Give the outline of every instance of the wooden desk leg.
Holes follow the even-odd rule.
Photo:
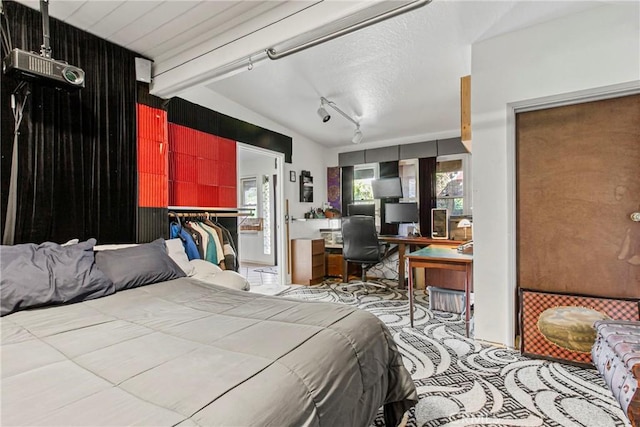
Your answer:
[[[398,246],[399,261],[398,272],[398,278],[399,276],[398,283],[399,289],[405,289],[405,259],[404,259],[406,247],[405,243],[399,243]]]
[[[413,281],[412,266],[411,261],[409,261],[409,266],[408,289],[409,306],[410,316],[410,325],[413,329],[414,325],[414,306],[413,285],[414,285]]]
[[[344,283],[348,283],[348,261],[347,261],[343,259],[342,278],[342,282]]]
[[[465,316],[466,332],[466,336],[469,337],[470,319],[470,290],[472,269],[471,264],[466,264],[465,275]]]

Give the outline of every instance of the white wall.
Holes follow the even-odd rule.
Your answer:
[[[507,104],[627,82],[640,80],[640,3],[631,2],[607,5],[568,17],[504,35],[475,44],[472,49],[472,101],[474,213],[474,240],[475,338],[508,345],[513,344],[515,259],[513,248],[514,237],[512,233],[514,196],[512,190],[513,160],[509,152],[513,139],[509,136],[513,129],[507,121],[509,108]]]

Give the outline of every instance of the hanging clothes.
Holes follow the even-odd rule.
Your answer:
[[[211,233],[202,222],[196,222],[192,225],[203,234],[203,243],[205,256],[204,257],[205,260],[218,265],[218,260],[216,246],[217,245]]]
[[[189,260],[196,259],[200,259],[199,252],[195,242],[191,236],[187,231],[183,229],[182,225],[179,220],[170,222],[170,238],[180,238],[185,249],[185,251]]]
[[[202,244],[202,238],[201,234],[190,226],[188,222],[183,224],[183,229],[191,236],[195,243],[199,254],[199,259],[204,259],[204,252]]]
[[[212,237],[216,243],[216,257],[218,261],[217,263],[221,268],[226,269],[226,265],[224,263],[224,256],[222,240],[219,234],[219,228],[211,223],[203,222],[202,225],[211,233]]]
[[[219,246],[220,244],[218,240],[216,232],[209,226],[204,222],[201,222],[200,225],[208,234],[210,238],[213,243],[211,247],[208,255],[211,261],[212,262],[219,266],[221,261],[224,259],[219,256]]]
[[[223,251],[225,259],[225,264],[228,270],[239,271],[239,262],[237,254],[237,250],[235,246],[235,243],[229,230],[220,224],[218,223],[213,223],[221,229],[223,237]]]
[[[228,229],[218,222],[210,220],[208,216],[196,217],[186,222],[181,222],[177,214],[171,212],[168,214],[176,217],[170,223],[170,232],[171,238],[180,238],[182,242],[189,259],[202,259],[217,265],[224,270],[239,271],[239,263],[236,246],[231,233]]]
[[[201,228],[199,222],[195,221],[190,221],[185,224],[200,236],[199,252],[202,256],[202,259],[207,260],[206,255],[207,247],[210,241],[209,234]]]

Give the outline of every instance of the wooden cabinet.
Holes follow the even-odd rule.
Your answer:
[[[326,272],[326,276],[338,277],[342,277],[343,261],[343,257],[341,253],[333,253],[327,252],[325,256]]]
[[[337,251],[333,250],[328,250],[325,255],[326,276],[342,278],[343,274],[343,263],[344,261],[341,250],[341,249]],[[354,263],[349,263],[348,268],[348,273],[349,277],[361,278],[361,265]]]
[[[292,254],[292,283],[303,285],[317,284],[323,281],[325,273],[325,264],[324,239],[293,239],[291,248]]]

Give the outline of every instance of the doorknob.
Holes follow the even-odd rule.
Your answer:
[[[635,222],[640,222],[640,212],[634,212],[630,215],[630,219]]]

